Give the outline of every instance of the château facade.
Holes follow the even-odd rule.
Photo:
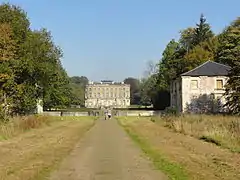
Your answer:
[[[124,82],[104,81],[100,81],[102,82],[89,82],[85,89],[85,107],[90,108],[99,108],[103,107],[120,108],[125,108],[129,106],[130,106],[130,85],[128,84],[124,84]]]

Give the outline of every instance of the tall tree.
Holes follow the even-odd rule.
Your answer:
[[[206,19],[203,14],[201,14],[200,19],[198,24],[196,24],[194,40],[194,46],[198,45],[202,42],[203,42],[213,37],[214,35],[209,24],[206,21]]]
[[[196,28],[190,27],[185,29],[181,31],[180,32],[180,36],[179,43],[184,50],[185,48],[186,52],[187,52],[193,48],[194,46],[195,36]]]
[[[18,6],[7,4],[2,4],[0,7],[0,82],[2,94],[4,94],[4,99],[8,106],[11,113],[24,114],[30,113],[34,111],[39,98],[43,98],[45,107],[52,107],[65,106],[69,104],[69,83],[67,74],[62,67],[61,62],[62,52],[60,48],[54,44],[50,33],[45,29],[34,31],[30,29],[30,23],[25,12]]]
[[[13,5],[7,4],[3,4],[1,5],[0,6],[0,24],[2,28],[1,29],[5,26],[5,30],[8,30],[7,29],[11,31],[11,35],[9,36],[11,40],[14,44],[15,45],[10,48],[14,47],[14,49],[11,53],[11,59],[8,58],[9,60],[1,63],[1,68],[0,66],[1,75],[7,68],[8,70],[8,76],[11,77],[4,85],[3,89],[5,92],[5,96],[7,99],[7,103],[11,104],[10,108],[12,112],[14,107],[11,106],[16,106],[17,101],[13,102],[15,100],[14,95],[16,96],[17,95],[17,91],[21,91],[22,86],[18,86],[18,85],[15,80],[17,76],[16,76],[15,72],[18,68],[17,64],[19,64],[22,56],[21,52],[22,46],[26,38],[29,31],[29,22],[27,18],[26,14],[20,7]],[[5,48],[9,47],[11,46],[5,46]],[[0,48],[4,51],[4,48]],[[26,88],[29,90],[32,88]],[[13,52],[14,50],[14,55],[13,56]],[[22,105],[18,105],[19,107]]]
[[[12,72],[10,66],[11,63],[14,58],[15,54],[16,47],[16,43],[13,38],[13,33],[11,28],[9,24],[2,23],[4,24],[0,24],[0,98],[0,104],[4,104],[3,105],[4,112],[3,113],[2,112],[4,119],[7,112],[7,103],[8,105],[7,98],[7,88],[11,83],[12,85],[14,76],[13,78]],[[0,108],[0,112],[1,110],[3,108]]]
[[[0,24],[0,70],[1,68],[0,77],[1,85],[9,79],[11,75],[10,69],[9,65],[11,60],[12,61],[14,59],[15,55],[16,43],[12,37],[13,33],[11,28],[9,24]]]
[[[131,104],[140,104],[140,81],[137,79],[130,77],[129,77],[125,79],[124,82],[125,84],[129,84],[130,86],[130,100]]]
[[[85,88],[88,83],[88,78],[84,76],[72,76],[74,77],[70,77],[70,81],[71,97],[71,105],[79,105],[84,106],[85,94]]]
[[[182,63],[182,57],[181,57],[184,50],[184,48],[180,47],[180,43],[176,42],[173,38],[167,45],[165,49],[162,54],[162,57],[158,65],[158,70],[157,74],[153,77],[151,82],[154,82],[155,85],[150,89],[154,89],[153,93],[152,94],[152,102],[155,108],[158,109],[164,109],[170,105],[170,97],[169,99],[170,94],[169,89],[170,81],[175,78],[176,78],[178,74],[182,71],[182,67],[181,61]]]
[[[144,78],[141,80],[140,93],[140,98],[141,96],[140,103],[141,105],[148,106],[152,104],[152,95],[151,97],[152,93],[151,95],[152,91],[151,93],[152,88],[150,88],[156,84],[152,84],[152,78],[151,80],[149,76],[148,78]]]
[[[186,71],[188,71],[196,67],[209,60],[214,60],[217,51],[218,43],[218,39],[216,36],[205,41],[200,43],[200,44],[196,46],[185,55],[184,58],[186,62]]]
[[[228,65],[231,66],[231,70],[229,73],[229,79],[227,83],[226,90],[227,99],[228,101],[226,105],[228,105],[232,113],[236,114],[240,114],[240,42],[240,18],[238,18],[227,28],[224,31],[220,36],[220,43],[218,51],[217,58],[219,61]]]
[[[171,40],[167,45],[165,49],[162,54],[162,58],[160,63],[159,64],[159,72],[158,72],[161,77],[163,75],[166,81],[167,85],[168,85],[170,80],[176,77],[178,73],[178,66],[180,65],[179,62],[180,61],[177,56],[178,55],[177,53],[179,50],[179,43],[174,40]]]
[[[70,81],[75,84],[82,85],[80,86],[85,87],[88,83],[88,78],[84,76],[79,76],[81,77],[77,76],[74,76],[70,78]]]

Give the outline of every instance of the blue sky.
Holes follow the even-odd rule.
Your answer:
[[[178,38],[180,30],[194,25],[199,19],[200,14],[203,13],[211,25],[214,32],[218,33],[233,20],[238,16],[240,4],[240,0],[203,0],[199,1],[193,0],[67,0],[12,0],[8,1],[0,0],[0,2],[8,2],[19,5],[27,12],[30,19],[32,28],[37,29],[44,27],[51,31],[55,42],[63,49],[64,55],[62,62],[69,75],[87,76],[91,80],[110,79],[120,81],[127,77],[134,77],[138,78],[142,76],[147,67],[147,62],[152,61],[157,62],[161,57],[162,52],[169,41],[173,38]]]

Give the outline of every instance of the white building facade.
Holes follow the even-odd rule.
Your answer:
[[[90,108],[113,107],[111,108],[126,108],[131,105],[130,104],[130,85],[128,84],[124,84],[123,82],[119,83],[111,81],[103,81],[99,82],[91,82],[86,86],[85,91],[85,107]]]
[[[192,112],[196,113],[211,112],[223,112],[228,111],[224,105],[226,104],[225,91],[225,86],[228,80],[228,73],[231,67],[211,61],[207,61],[198,67],[190,71],[183,74],[178,78],[171,82],[170,88],[171,100],[171,107],[176,108],[178,112]]]

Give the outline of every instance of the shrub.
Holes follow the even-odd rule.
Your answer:
[[[3,107],[0,105],[0,122],[7,122],[9,120],[4,111]]]
[[[168,107],[167,109],[166,107],[165,113],[168,115],[177,115],[178,113],[177,108]]]
[[[49,117],[45,116],[24,116],[26,117],[22,117],[19,121],[16,121],[21,129],[26,130],[37,128],[42,127],[40,126],[45,125],[49,123]]]

